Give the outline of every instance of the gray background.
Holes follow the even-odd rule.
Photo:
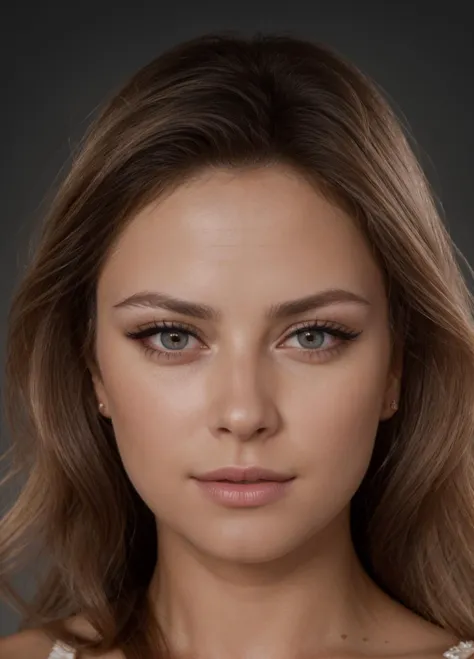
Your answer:
[[[104,2],[50,3],[28,1],[2,7],[0,20],[1,140],[0,305],[0,343],[4,360],[5,324],[13,286],[20,275],[31,230],[41,216],[62,173],[68,167],[70,154],[101,102],[138,69],[165,48],[177,42],[213,29],[233,29],[248,34],[257,31],[281,31],[329,43],[378,81],[416,140],[415,148],[434,189],[450,233],[470,263],[474,263],[473,182],[474,125],[473,24],[474,2],[468,0],[436,4],[415,0],[402,7],[399,0],[311,0],[235,2],[227,1],[145,2]],[[0,604],[0,636],[15,632],[19,617]],[[24,573],[17,581],[26,595],[32,589],[31,575]],[[1,430],[1,449],[8,445],[8,432]],[[8,494],[2,493],[1,510],[8,504]]]

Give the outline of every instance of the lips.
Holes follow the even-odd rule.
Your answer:
[[[294,479],[293,474],[279,472],[263,468],[258,466],[242,467],[231,466],[204,473],[194,477],[198,480],[203,481],[220,481],[238,483],[272,482],[282,482]]]
[[[207,499],[220,506],[228,508],[245,508],[254,509],[271,504],[275,504],[289,494],[294,478],[277,472],[270,472],[266,470],[265,475],[274,479],[279,477],[279,481],[260,479],[255,481],[242,483],[234,480],[202,480],[194,479],[195,483]],[[222,474],[222,470],[202,475],[207,478],[213,479]],[[236,472],[232,474],[233,478]]]

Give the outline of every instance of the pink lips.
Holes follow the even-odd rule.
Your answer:
[[[283,497],[289,488],[294,476],[277,472],[259,467],[226,467],[195,477],[196,483],[208,498],[219,504],[229,507],[255,507],[265,505],[276,501]],[[245,483],[237,481],[253,481]]]
[[[228,480],[236,482],[245,480],[254,481],[260,480],[273,481],[285,481],[294,478],[292,474],[281,473],[257,466],[242,467],[236,466],[231,466],[222,468],[196,476],[197,480],[206,481]]]

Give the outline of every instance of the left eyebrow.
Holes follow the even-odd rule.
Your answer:
[[[222,317],[222,312],[206,304],[193,302],[181,299],[159,292],[143,291],[130,296],[113,306],[113,308],[136,307],[141,307],[167,310],[180,314],[210,321],[219,321]],[[369,300],[354,292],[343,289],[328,289],[305,297],[272,305],[267,309],[265,314],[267,319],[283,319],[322,307],[340,303],[355,303],[370,306]]]

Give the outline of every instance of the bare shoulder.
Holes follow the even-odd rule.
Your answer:
[[[389,600],[385,613],[383,628],[385,636],[384,644],[394,651],[396,656],[407,657],[418,657],[424,659],[443,659],[443,654],[449,649],[459,644],[460,639],[451,632],[427,620],[394,600]]]
[[[47,659],[53,648],[55,640],[49,637],[46,633],[40,629],[29,629],[4,637],[0,638],[0,659]],[[77,615],[65,620],[65,624],[66,628],[91,639],[96,638],[96,633],[93,627],[83,616]],[[116,651],[112,651],[99,656],[94,654],[94,659],[123,659],[123,654]],[[89,653],[81,653],[81,659],[90,659]]]
[[[88,620],[82,615],[77,615],[68,619],[65,624],[66,628],[87,638],[93,640],[98,638],[97,632]],[[116,650],[114,651],[110,651],[100,655],[90,655],[87,653],[81,653],[80,659],[124,659],[123,653]]]
[[[0,638],[0,657],[3,659],[24,659],[27,657],[30,659],[47,659],[52,649],[54,642],[47,634],[40,630],[32,629],[22,631]]]

